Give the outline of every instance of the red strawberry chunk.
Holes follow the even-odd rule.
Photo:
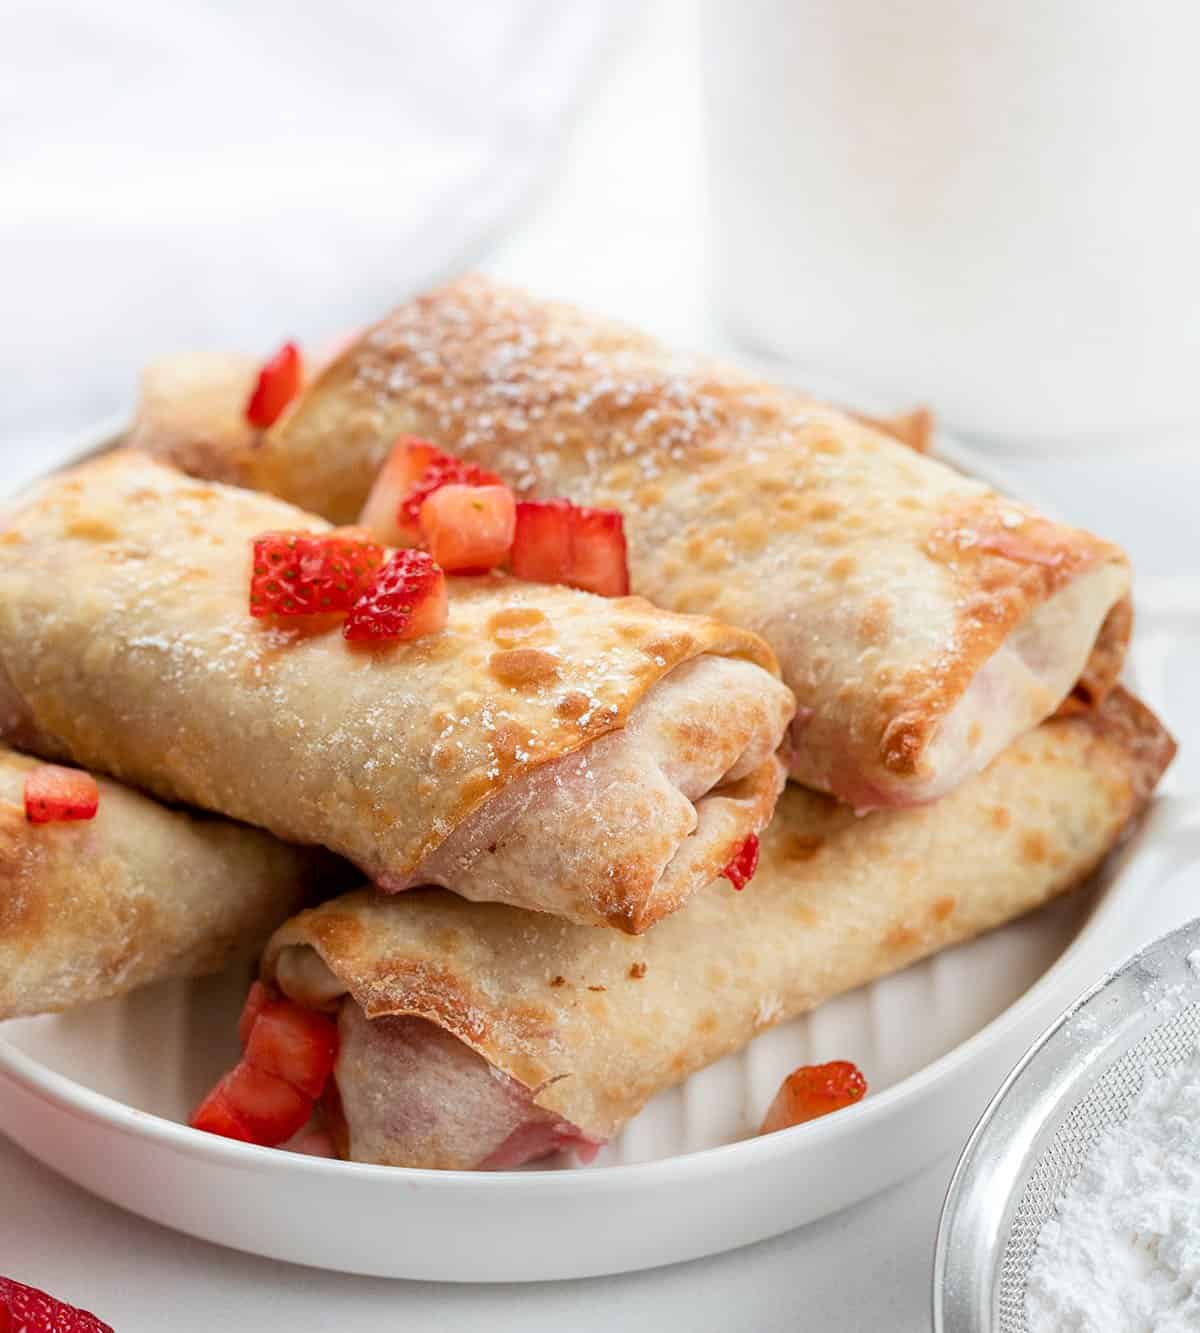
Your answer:
[[[251,1031],[260,1012],[277,997],[277,993],[257,979],[251,986],[239,1018],[238,1031],[239,1041],[244,1051],[249,1039]]]
[[[426,552],[410,549],[395,553],[380,569],[346,619],[343,631],[346,640],[361,642],[378,642],[413,639],[440,631],[448,620],[448,605],[445,574]]]
[[[377,477],[358,521],[388,545],[416,545],[421,539],[420,515],[423,504],[435,491],[448,484],[488,486],[501,482],[497,474],[446,453],[429,442],[412,437],[400,437]]]
[[[834,1061],[825,1064],[800,1066],[785,1078],[765,1117],[760,1132],[766,1134],[811,1120],[848,1106],[862,1099],[867,1091],[867,1082],[857,1066],[848,1061]]]
[[[449,573],[481,573],[496,567],[508,557],[515,530],[515,499],[511,490],[503,485],[480,486],[452,483],[435,490],[424,502],[420,511],[420,527],[433,560]]]
[[[606,596],[623,596],[630,590],[623,519],[619,512],[581,507],[564,500],[526,501],[518,503],[510,569],[516,577],[537,582],[561,583]]]
[[[277,532],[264,534],[254,540],[250,595],[250,613],[257,618],[307,616],[349,611],[353,608],[383,561],[383,549],[376,542],[336,533]]]
[[[283,1079],[311,1100],[320,1096],[333,1069],[337,1051],[338,1037],[336,1025],[325,1015],[308,1010],[286,999],[269,999],[257,1013],[246,1044],[244,1060],[258,1069]]]
[[[413,450],[415,457],[424,462],[424,466],[411,483],[399,506],[398,521],[401,529],[407,532],[420,532],[420,516],[423,505],[432,494],[446,485],[487,486],[502,484],[498,475],[475,464],[434,449],[432,445],[424,444],[419,451]]]
[[[250,990],[239,1021],[239,1036],[245,1051],[239,1064],[216,1084],[191,1117],[190,1124],[197,1129],[264,1146],[275,1146],[288,1140],[308,1123],[314,1102],[326,1088],[337,1054],[337,1028],[330,1018],[308,1010],[283,997],[273,988],[256,981]]]
[[[255,1141],[246,1125],[241,1120],[235,1110],[229,1097],[227,1087],[231,1075],[225,1075],[211,1090],[193,1113],[189,1121],[191,1127],[232,1139],[247,1142]]]
[[[582,508],[576,508],[572,515],[571,544],[571,585],[604,596],[623,596],[629,594],[629,580],[626,543],[622,515],[617,511]]]
[[[283,1079],[259,1069],[244,1059],[231,1072],[224,1076],[194,1114],[190,1123],[193,1127],[266,1146],[276,1146],[294,1135],[307,1123],[312,1111],[312,1099]]]
[[[24,786],[24,803],[26,818],[32,823],[38,824],[62,821],[81,821],[93,819],[98,811],[99,791],[95,778],[87,772],[55,765],[40,765],[27,775]]]
[[[384,544],[391,546],[408,546],[419,541],[419,526],[414,524],[402,529],[399,518],[401,505],[431,460],[441,453],[434,446],[411,437],[400,437],[377,475],[359,516],[358,523]]]
[[[264,429],[273,425],[300,390],[303,376],[302,360],[298,346],[288,341],[261,369],[254,389],[245,409],[246,418],[251,425]]]
[[[515,529],[510,568],[514,576],[531,582],[552,583],[567,583],[571,560],[570,503],[563,500],[523,501],[517,504]]]
[[[721,873],[729,879],[735,891],[741,891],[755,874],[758,865],[760,844],[756,834],[750,834],[736,851]]]
[[[0,1333],[114,1333],[112,1327],[90,1312],[64,1303],[41,1290],[5,1277],[0,1277]]]

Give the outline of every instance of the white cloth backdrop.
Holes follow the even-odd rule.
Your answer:
[[[0,13],[0,468],[9,475],[28,470],[51,436],[60,438],[128,406],[139,364],[165,350],[224,345],[266,352],[288,335],[315,340],[369,318],[408,292],[472,257],[534,187],[560,144],[578,93],[631,7],[628,0],[340,0],[335,5],[258,0],[213,5],[197,0],[11,0]]]

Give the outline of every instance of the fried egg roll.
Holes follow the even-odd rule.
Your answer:
[[[119,451],[51,479],[12,513],[0,535],[0,730],[21,747],[104,771],[152,792],[264,828],[289,841],[321,844],[349,859],[386,892],[435,882],[473,899],[503,902],[631,932],[641,932],[711,880],[770,815],[784,778],[777,751],[794,706],[763,640],[707,618],[670,615],[637,598],[607,599],[559,586],[524,584],[499,575],[450,579],[449,625],[441,633],[377,648],[347,643],[336,625],[300,629],[251,617],[248,602],[252,540],[268,530],[328,531],[326,522],[266,495],[196,481],[137,453]]]

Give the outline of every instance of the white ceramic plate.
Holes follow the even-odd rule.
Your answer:
[[[248,1146],[190,1130],[181,1122],[216,1076],[236,1059],[236,1019],[248,979],[244,969],[199,982],[166,984],[70,1014],[9,1022],[0,1041],[0,1129],[45,1163],[104,1198],[192,1235],[271,1257],[370,1275],[465,1281],[507,1281],[581,1277],[657,1266],[747,1244],[833,1212],[910,1174],[963,1141],[997,1085],[1033,1036],[1108,962],[1132,911],[1190,847],[1192,806],[1161,800],[1136,838],[1088,890],[991,934],[828,1003],[813,1014],[765,1033],[748,1047],[655,1099],[587,1169],[544,1168],[493,1174],[417,1171],[329,1161]],[[863,1103],[823,1120],[764,1138],[750,1138],[781,1078],[799,1063],[849,1057],[867,1071],[872,1093]]]

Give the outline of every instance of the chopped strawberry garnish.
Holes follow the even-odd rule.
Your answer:
[[[300,390],[303,376],[302,360],[299,349],[294,343],[287,342],[261,369],[254,389],[245,409],[246,420],[253,426],[264,429],[273,425]]]
[[[26,818],[32,823],[38,824],[62,821],[82,821],[94,818],[98,810],[99,790],[95,779],[88,772],[54,765],[40,765],[27,775],[24,786],[24,802]]]
[[[41,1290],[5,1277],[0,1277],[0,1333],[113,1333],[112,1327],[90,1312],[64,1303]]]
[[[193,1113],[189,1121],[191,1127],[239,1141],[254,1142],[251,1132],[238,1115],[228,1094],[228,1085],[232,1075],[225,1075],[211,1090]]]
[[[313,1100],[320,1095],[333,1068],[337,1050],[337,1028],[329,1018],[284,999],[267,1001],[257,1014],[246,1043],[244,1059],[256,1068],[281,1078]]]
[[[265,1146],[274,1146],[288,1139],[306,1124],[312,1112],[312,1099],[282,1079],[258,1069],[244,1059],[231,1072],[222,1078],[191,1119],[193,1127]]]
[[[785,1078],[765,1117],[760,1132],[764,1134],[803,1123],[848,1106],[862,1099],[867,1090],[866,1080],[855,1064],[848,1061],[834,1061],[825,1064],[800,1066]]]
[[[346,619],[343,632],[346,639],[359,642],[376,642],[413,639],[440,631],[448,620],[448,606],[445,573],[426,552],[410,549],[396,553],[380,569]]]
[[[189,1122],[194,1128],[265,1146],[276,1146],[298,1132],[308,1121],[315,1100],[322,1095],[333,1069],[337,1050],[337,1029],[332,1020],[283,998],[274,990],[256,981],[249,993],[238,1027],[245,1053],[233,1071],[222,1078],[199,1106]]]
[[[420,528],[433,559],[449,573],[482,573],[500,564],[508,557],[515,530],[515,497],[507,486],[497,484],[480,486],[453,483],[441,487],[428,496],[420,509]]]
[[[383,561],[383,549],[376,542],[334,533],[277,532],[264,534],[254,540],[249,612],[256,618],[306,616],[349,611],[355,606]]]
[[[629,590],[627,555],[622,516],[619,512],[581,507],[564,500],[520,502],[516,508],[516,524],[510,568],[516,577],[536,582],[562,583],[606,596],[626,595]]]
[[[564,500],[524,501],[516,505],[516,525],[510,567],[516,577],[532,582],[551,583],[567,583],[571,563],[571,504]]]
[[[502,481],[497,474],[446,453],[430,443],[413,437],[400,437],[378,475],[358,521],[387,545],[415,545],[421,538],[420,516],[423,504],[435,492],[445,485],[490,486]]]
[[[570,584],[603,596],[623,596],[629,594],[629,580],[626,543],[622,515],[616,511],[574,507],[572,515]]]
[[[721,873],[729,879],[735,891],[741,891],[757,871],[759,857],[759,840],[756,834],[750,834],[736,851]]]

